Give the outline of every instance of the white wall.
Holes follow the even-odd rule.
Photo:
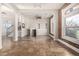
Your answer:
[[[32,16],[30,15],[30,16],[25,16],[25,17],[22,17],[21,21],[22,21],[22,23],[25,23],[25,28],[22,28],[22,31],[21,33],[23,38],[23,37],[27,35],[27,29],[30,29],[31,30],[31,33],[30,33],[32,35],[32,29],[36,29],[37,32],[37,35],[50,35],[48,34],[49,31],[48,30],[49,30],[49,25],[48,24],[49,22],[48,22],[49,19],[46,19],[44,18],[44,15],[41,14],[41,16],[43,16],[43,18],[42,19],[36,19],[35,17],[32,17],[33,15]],[[50,12],[49,12],[49,10],[48,11],[50,15],[50,12],[51,12],[52,15],[54,15],[53,19],[55,20],[54,22],[56,23],[54,24],[54,34],[56,39],[57,38],[57,20],[58,20],[58,10],[50,10]],[[38,28],[38,24],[40,24],[40,29]],[[46,28],[46,23],[47,23],[47,28]],[[31,17],[30,16],[31,16]]]
[[[21,37],[23,37],[27,35],[26,26],[24,27],[26,28],[22,28],[21,35]],[[21,17],[21,22],[25,24],[26,25],[25,19],[26,20],[22,15]]]
[[[3,36],[6,35],[6,26],[4,25],[8,20],[8,24],[9,23],[13,25],[15,24],[14,18],[15,20],[15,18],[13,14],[7,11],[2,11],[6,13],[7,14],[2,14],[1,18],[2,16],[2,30],[3,28],[2,33]]]
[[[27,29],[30,29],[31,31],[30,35],[31,34],[32,36],[32,29],[36,29],[37,33],[37,35],[48,35],[48,31],[47,33],[48,27],[47,29],[45,24],[49,22],[46,21],[49,19],[38,19],[26,17],[23,21],[25,24],[25,29],[23,29],[23,36],[27,35]],[[40,29],[38,28],[38,24],[40,24]]]
[[[47,33],[48,28],[46,27],[46,23],[48,26],[48,24],[47,20],[49,19],[38,19],[37,18],[36,23],[37,35],[48,35],[48,31]],[[40,24],[40,30],[38,25],[38,24]]]
[[[27,29],[30,29],[31,31],[31,35],[32,33],[32,29],[36,29],[37,31],[37,35],[48,35],[48,29],[50,28],[47,27],[46,29],[46,24],[47,22],[47,26],[49,26],[48,23],[48,19],[42,18],[44,19],[37,19],[33,17],[27,17],[26,15],[25,19],[23,16],[21,19],[22,23],[25,23],[25,28],[22,28],[22,33],[21,31],[22,37],[23,37],[27,35]],[[54,35],[57,36],[56,31],[57,33],[57,25],[56,21],[57,23],[58,12],[56,11],[52,11],[52,13],[54,16],[54,18],[53,18],[55,21],[55,27],[54,25],[55,29],[54,27],[55,32],[54,30]],[[4,21],[5,20],[9,20],[14,23],[14,19],[15,19],[14,15],[8,12],[7,11],[8,15],[3,16]],[[38,28],[38,24],[40,24],[40,29]],[[5,35],[5,30],[3,30],[3,31]],[[6,16],[6,17],[5,18],[5,16]]]
[[[1,6],[1,10],[0,11],[1,11],[2,23],[2,35],[6,35],[6,29],[4,24],[8,21],[8,23],[14,24],[15,23],[14,20],[15,16],[14,15],[14,11],[10,8],[2,4]]]
[[[0,49],[2,49],[2,24],[1,13],[1,3],[0,5]]]

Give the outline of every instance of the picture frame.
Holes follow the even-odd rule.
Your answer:
[[[23,22],[22,24],[22,28],[25,28],[25,24]]]

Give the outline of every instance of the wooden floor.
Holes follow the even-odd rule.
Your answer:
[[[5,56],[70,56],[74,55],[72,54],[64,48],[62,47],[56,42],[49,37],[47,36],[41,36],[37,37],[36,38],[34,37],[25,37],[20,39],[19,41],[15,42],[9,39],[6,39],[6,40],[3,45],[4,46],[2,50],[0,50],[0,55]]]

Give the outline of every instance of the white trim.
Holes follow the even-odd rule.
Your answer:
[[[79,44],[79,39],[76,39],[68,36],[64,36],[61,38],[63,38],[74,43]]]
[[[58,41],[70,48],[76,52],[79,53],[79,49],[63,41],[59,39],[58,40]]]
[[[18,18],[19,18],[18,14],[15,13],[15,41],[18,41]]]
[[[56,37],[50,34],[48,35],[53,38],[54,40],[55,38]]]
[[[2,49],[2,24],[1,13],[1,8],[0,9],[0,49]],[[1,3],[0,6],[1,7]]]

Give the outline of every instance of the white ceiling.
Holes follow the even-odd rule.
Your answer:
[[[16,3],[15,5],[20,9],[58,9],[64,4],[62,3]]]
[[[44,18],[46,18],[52,15],[53,13],[52,12],[53,10],[57,10],[61,8],[64,4],[65,3],[15,3],[14,5],[18,8],[20,12],[24,14],[26,16],[31,17],[40,16]]]

